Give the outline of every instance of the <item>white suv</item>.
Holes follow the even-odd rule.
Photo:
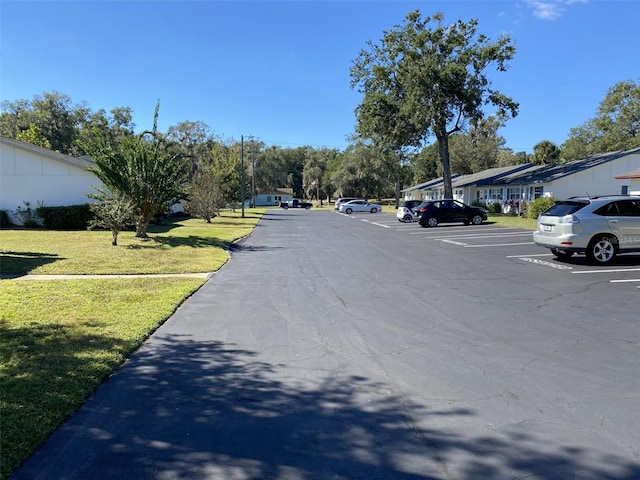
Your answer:
[[[586,254],[588,260],[599,265],[611,262],[618,253],[640,252],[640,196],[621,196],[579,197],[572,197],[566,200],[556,202],[539,216],[536,230],[533,235],[534,243],[547,248],[558,258],[565,259],[576,253]]]

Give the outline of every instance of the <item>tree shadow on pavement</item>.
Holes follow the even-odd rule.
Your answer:
[[[431,480],[436,479],[508,479],[516,478],[628,480],[640,478],[640,466],[612,458],[597,458],[601,466],[594,466],[595,453],[572,449],[549,454],[542,440],[518,432],[501,441],[495,437],[475,438],[441,429],[443,416],[472,417],[475,412],[465,409],[443,410],[417,404],[389,393],[387,386],[359,376],[328,376],[310,388],[311,382],[286,377],[296,370],[291,366],[260,362],[258,353],[221,342],[195,342],[186,337],[155,337],[100,389],[76,416],[52,436],[49,442],[16,473],[14,480],[50,478],[82,479],[86,478],[119,479],[125,478],[258,480],[365,479]],[[428,429],[416,425],[415,418],[434,426]],[[455,457],[455,473],[446,468]]]

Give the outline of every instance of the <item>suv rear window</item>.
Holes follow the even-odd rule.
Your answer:
[[[568,201],[559,201],[542,213],[542,215],[551,216],[563,217],[563,216],[572,214],[576,212],[587,205],[588,203],[584,202]]]

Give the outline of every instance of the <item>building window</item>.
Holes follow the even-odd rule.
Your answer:
[[[629,186],[627,185],[623,185],[621,188],[621,194],[624,195],[628,195],[629,191]]]
[[[535,187],[534,188],[534,200],[543,196],[543,186],[537,186]]]

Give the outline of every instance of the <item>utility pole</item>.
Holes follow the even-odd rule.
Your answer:
[[[252,208],[255,208],[256,195],[255,178],[255,144],[253,136],[250,136],[249,138],[251,142],[251,159],[252,171],[251,169],[252,181],[251,193],[252,199]]]
[[[244,182],[245,184],[244,178],[245,174],[244,169],[244,144],[243,135],[241,135],[241,198],[242,212],[241,217],[245,219],[245,207],[244,203],[245,195],[245,187]]]

